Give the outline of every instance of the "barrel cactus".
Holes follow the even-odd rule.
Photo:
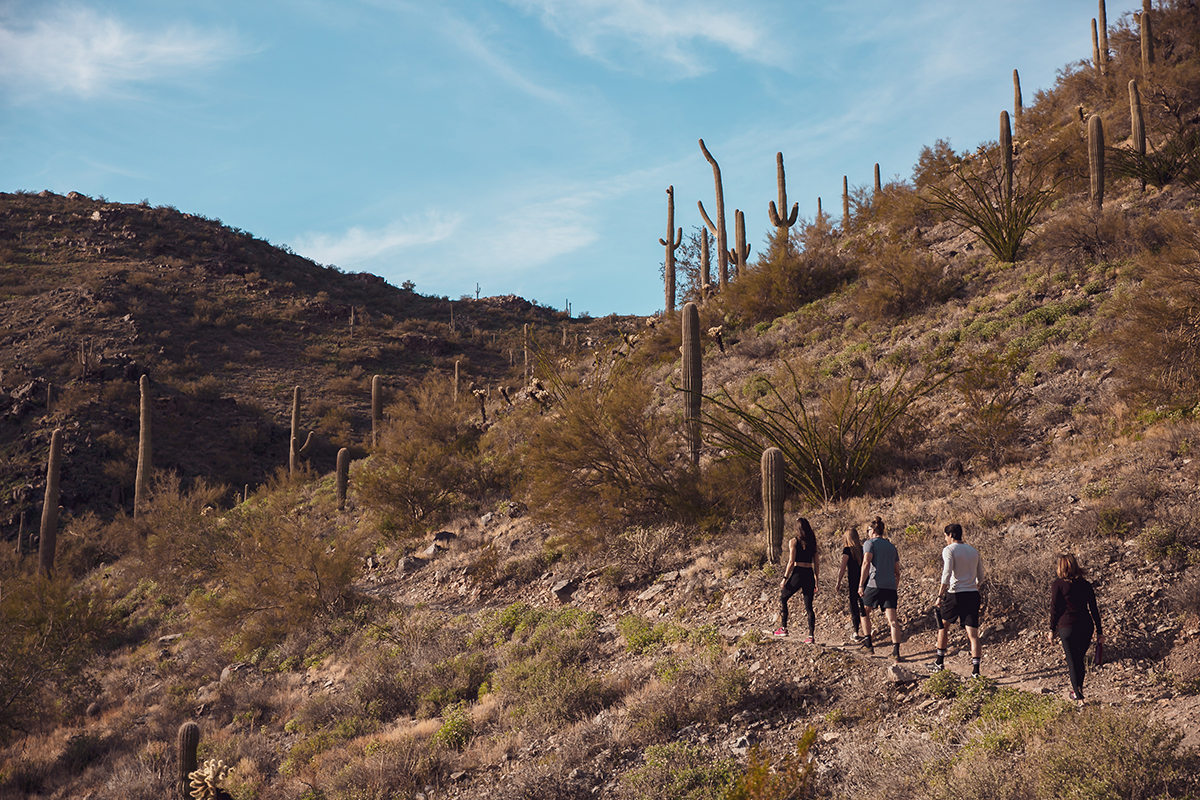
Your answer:
[[[766,540],[768,560],[772,563],[778,563],[781,559],[784,525],[785,468],[783,452],[779,448],[769,447],[764,450],[761,459],[761,476],[764,532]]]
[[[135,476],[134,517],[138,516],[148,498],[152,457],[151,418],[151,401],[148,375],[143,374],[139,380],[140,396],[140,425],[138,458]]]
[[[191,793],[190,775],[198,769],[197,753],[200,737],[200,727],[195,721],[189,721],[182,724],[178,730],[177,739],[178,780],[179,790],[183,797],[187,798],[194,797]]]
[[[700,328],[698,309],[694,303],[686,303],[683,309],[682,318],[682,353],[681,376],[685,407],[685,432],[692,464],[698,467],[700,447],[700,418],[702,383],[702,366]]]
[[[54,567],[59,511],[59,488],[62,453],[62,429],[55,429],[52,435],[48,460],[46,486],[40,532],[39,557],[39,572],[46,576],[52,576]]]

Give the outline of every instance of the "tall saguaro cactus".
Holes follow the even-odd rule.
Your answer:
[[[337,510],[341,511],[344,510],[346,501],[348,484],[348,475],[350,456],[348,448],[342,448],[338,450],[336,465],[336,488]]]
[[[1107,29],[1106,0],[1098,0],[1098,15],[1099,37],[1100,69],[1101,73],[1106,75],[1108,71],[1109,51]]]
[[[874,165],[874,194],[876,197],[881,194],[882,188],[880,166],[877,161]]]
[[[189,775],[198,769],[198,748],[200,737],[200,729],[198,724],[192,720],[182,724],[178,730],[177,741],[178,786],[181,796],[185,798],[192,798]]]
[[[695,304],[690,302],[684,305],[682,316],[681,377],[685,407],[684,421],[689,453],[693,466],[698,466],[700,447],[700,419],[701,399],[703,384],[700,330],[698,309]]]
[[[1013,69],[1013,87],[1014,91],[1013,110],[1013,130],[1019,134],[1022,129],[1023,117],[1023,104],[1018,69]]]
[[[62,429],[55,429],[52,435],[48,460],[46,486],[40,532],[39,557],[39,572],[48,577],[53,575],[59,514],[60,476],[62,452]]]
[[[735,248],[730,251],[730,258],[735,264],[735,276],[740,277],[745,273],[747,261],[751,248],[746,239],[745,221],[743,211],[735,209]]]
[[[848,230],[850,223],[850,203],[848,183],[848,177],[843,175],[842,206],[843,213],[842,220],[842,226],[843,230]]]
[[[999,145],[1001,153],[1004,175],[1003,199],[1007,207],[1011,206],[1013,185],[1013,154],[1012,137],[1009,116],[1007,111],[1001,111],[999,121]]]
[[[666,189],[668,197],[667,226],[666,239],[660,238],[660,242],[665,248],[664,276],[665,288],[665,310],[667,314],[673,314],[675,309],[676,268],[675,263],[675,251],[680,246],[682,239],[682,227],[676,229],[674,223],[674,207],[673,184]]]
[[[761,477],[763,512],[763,522],[769,563],[777,563],[781,561],[784,524],[785,469],[783,452],[778,448],[770,447],[763,451],[761,459]]]
[[[700,263],[701,293],[702,297],[706,297],[711,290],[711,272],[710,265],[708,229],[706,227],[701,229],[701,246]]]
[[[1128,84],[1131,116],[1131,141],[1136,152],[1144,156],[1146,152],[1146,143],[1144,119],[1142,111],[1139,88],[1136,79],[1131,79]]]
[[[794,203],[789,213],[788,212],[783,152],[777,152],[776,160],[777,164],[777,189],[779,205],[777,209],[774,201],[769,201],[769,216],[772,224],[776,229],[776,236],[780,247],[786,249],[789,238],[789,228],[795,224],[798,218],[798,203]]]
[[[718,267],[719,287],[723,290],[728,286],[728,248],[722,180],[719,166],[716,160],[710,153],[702,139],[699,139],[699,145],[706,159],[712,167],[714,176],[717,221],[715,225],[704,209],[702,201],[698,201],[698,208],[706,225],[716,239],[716,245],[718,256]]]
[[[294,387],[290,432],[289,457],[289,474],[294,474],[299,466],[299,459],[307,453],[312,443],[313,431],[308,433],[303,445],[299,445],[299,427],[300,411],[302,400],[302,389],[299,385]]]
[[[148,376],[143,374],[139,380],[140,396],[140,425],[138,458],[135,476],[134,508],[133,512],[135,519],[140,514],[148,498],[152,460],[151,411],[151,396]]]
[[[382,379],[381,375],[373,375],[371,382],[371,410],[372,432],[372,447],[378,446],[379,439],[382,429],[383,402]],[[456,378],[457,376],[457,361],[456,363]]]
[[[1102,74],[1101,61],[1097,22],[1096,18],[1091,18],[1091,27],[1093,50],[1093,64],[1094,68],[1098,74]]]
[[[1088,121],[1088,148],[1091,184],[1091,207],[1096,212],[1101,211],[1104,198],[1105,168],[1104,143],[1104,133],[1102,121],[1099,115],[1093,114]]]
[[[1148,81],[1151,68],[1154,62],[1154,51],[1150,8],[1152,0],[1143,0],[1143,9],[1139,17],[1140,40],[1143,78]]]

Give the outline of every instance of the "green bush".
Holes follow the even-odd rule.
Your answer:
[[[441,726],[431,739],[431,746],[460,751],[464,749],[474,734],[473,726],[469,706],[464,702],[453,704],[445,709]]]
[[[709,750],[682,742],[668,744],[648,746],[645,751],[643,765],[626,773],[622,778],[622,795],[641,800],[709,800],[723,800],[738,778],[738,767],[735,759],[718,757]]]

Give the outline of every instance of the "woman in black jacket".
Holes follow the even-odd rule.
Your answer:
[[[1097,645],[1102,645],[1104,641],[1095,593],[1092,585],[1086,578],[1074,555],[1064,554],[1059,556],[1057,566],[1057,578],[1051,585],[1050,607],[1051,611],[1048,641],[1053,642],[1056,635],[1061,642],[1065,653],[1071,685],[1070,698],[1083,705],[1083,686],[1086,664],[1086,653],[1095,632]]]

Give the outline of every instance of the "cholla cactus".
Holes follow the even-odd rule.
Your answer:
[[[222,800],[232,797],[220,786],[228,777],[233,767],[226,766],[225,762],[210,759],[201,767],[190,774],[191,785],[190,794],[194,800]]]

